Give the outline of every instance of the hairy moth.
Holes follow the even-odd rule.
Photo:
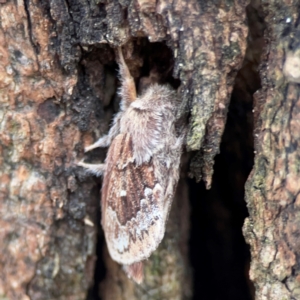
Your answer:
[[[107,134],[85,149],[86,152],[98,147],[109,147],[105,163],[101,164],[88,164],[81,161],[77,163],[92,174],[104,176],[103,180],[101,200],[102,216],[102,224],[109,252],[112,259],[123,265],[127,275],[139,283],[143,281],[143,260],[147,259],[157,248],[163,238],[167,219],[179,177],[179,166],[186,129],[179,117],[179,101],[175,92],[172,88],[166,85],[153,84],[137,97],[134,81],[124,60],[121,47],[118,51],[121,86],[119,92],[121,99],[120,111],[115,115],[112,127]]]

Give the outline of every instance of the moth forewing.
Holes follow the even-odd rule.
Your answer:
[[[132,141],[129,133],[125,134],[119,134],[112,143],[107,155],[107,169],[104,177],[102,191],[102,223],[110,255],[116,261],[122,264],[127,265],[141,261],[149,257],[152,252],[156,249],[164,234],[163,191],[162,187],[158,182],[155,176],[154,166],[152,161],[138,166],[133,160]]]

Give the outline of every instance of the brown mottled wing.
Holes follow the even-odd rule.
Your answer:
[[[135,282],[139,284],[143,282],[144,273],[144,269],[143,262],[138,262],[130,265],[123,265],[123,268],[129,278],[133,279]]]
[[[113,141],[109,149],[106,160],[107,166],[103,181],[102,194],[102,224],[105,234],[106,240],[111,257],[116,261],[122,264],[128,265],[140,261],[149,257],[151,253],[155,250],[163,237],[166,216],[164,216],[162,187],[157,182],[155,177],[154,167],[151,161],[137,167],[133,159],[132,141],[129,134],[119,134]]]

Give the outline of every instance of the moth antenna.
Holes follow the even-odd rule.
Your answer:
[[[130,265],[125,265],[123,266],[124,270],[129,278],[133,279],[136,283],[141,284],[143,281],[144,273],[143,262],[137,262]]]
[[[119,61],[118,60],[119,67],[119,71],[122,83],[120,88],[119,93],[126,106],[129,106],[131,102],[135,101],[137,96],[136,91],[135,83],[133,78],[131,75],[127,65],[125,62],[121,47],[118,47],[117,49]]]

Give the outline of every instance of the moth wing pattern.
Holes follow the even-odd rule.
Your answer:
[[[126,273],[128,277],[132,279],[139,284],[143,282],[144,272],[144,266],[143,262],[138,262],[130,265],[123,265],[123,269]]]
[[[113,141],[108,152],[106,162],[107,166],[103,181],[102,192],[102,222],[109,252],[112,258],[121,264],[128,265],[147,259],[150,255],[157,247],[163,237],[165,224],[164,197],[164,192],[162,187],[155,176],[154,164],[151,160],[138,166],[134,160],[133,146],[132,139],[129,133],[120,133]]]

